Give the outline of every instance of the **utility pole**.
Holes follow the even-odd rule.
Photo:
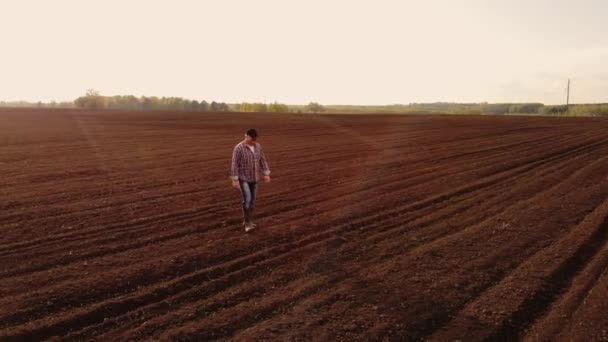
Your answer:
[[[567,103],[566,105],[568,108],[569,104],[569,95],[570,83],[570,79],[568,79],[567,88]]]

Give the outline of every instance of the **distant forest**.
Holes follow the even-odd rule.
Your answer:
[[[608,104],[545,105],[541,103],[459,103],[445,102],[400,104],[377,106],[347,105],[322,105],[312,101],[306,105],[289,105],[275,102],[270,104],[245,102],[233,104],[227,104],[222,102],[186,99],[179,97],[138,97],[131,95],[103,96],[94,90],[88,90],[85,95],[78,98],[72,102],[52,102],[48,103],[23,101],[9,102],[0,101],[0,107],[34,107],[57,108],[78,108],[94,110],[126,110],[149,111],[162,110],[173,111],[212,112],[252,112],[301,113],[386,113],[446,114],[481,115],[541,115],[564,116],[608,116]]]
[[[438,102],[434,103],[413,103],[406,105],[366,106],[325,106],[326,112],[359,113],[392,113],[445,114],[464,114],[469,115],[473,114],[494,115],[541,115],[564,116],[608,116],[608,104],[584,104],[558,105],[545,105],[541,103],[459,103]]]

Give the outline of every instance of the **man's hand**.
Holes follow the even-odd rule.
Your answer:
[[[235,189],[240,189],[240,185],[238,180],[232,180],[232,187],[237,188]]]
[[[264,176],[263,179],[265,183],[269,183],[271,180],[270,176]]]

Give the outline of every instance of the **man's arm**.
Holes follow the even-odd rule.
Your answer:
[[[263,150],[260,145],[260,158],[259,162],[262,173],[265,176],[269,176],[271,172],[266,158]]]
[[[266,183],[270,182],[270,174],[271,172],[266,158],[262,148],[260,147],[260,162],[259,160],[260,167],[264,176],[264,182]]]
[[[238,181],[239,177],[238,175],[239,157],[239,151],[238,146],[236,146],[233,151],[232,160],[231,166],[230,177],[233,182]]]

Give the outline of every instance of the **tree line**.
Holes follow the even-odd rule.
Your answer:
[[[60,108],[80,108],[96,110],[110,109],[151,111],[156,110],[206,112],[227,112],[231,111],[244,112],[297,113],[401,113],[438,114],[468,114],[497,115],[520,114],[562,116],[608,116],[608,104],[546,105],[539,103],[460,103],[444,102],[399,104],[375,106],[355,105],[322,105],[313,101],[305,105],[291,105],[275,102],[269,104],[257,102],[244,102],[230,105],[222,102],[210,101],[212,102],[192,100],[179,97],[148,97],[144,96],[138,97],[131,95],[103,96],[97,91],[90,89],[84,95],[71,102],[57,102],[53,101],[49,103],[38,102],[16,101],[10,102],[0,101],[0,107],[37,107]]]
[[[300,109],[292,108],[285,104],[274,102],[269,104],[263,103],[255,103],[243,102],[231,106],[225,103],[212,101],[212,102],[185,99],[180,97],[148,97],[144,96],[140,97],[136,97],[132,95],[102,96],[97,90],[89,89],[84,96],[77,98],[74,102],[75,107],[93,110],[113,109],[130,110],[143,110],[145,111],[152,110],[185,111],[206,112],[226,112],[234,110],[240,112],[272,112],[276,113],[301,112],[321,113],[326,110],[323,106],[315,102],[311,102],[307,105]]]
[[[289,106],[285,104],[275,102],[270,104],[260,103],[252,103],[244,102],[236,105],[236,110],[240,112],[260,112],[281,113],[285,113],[289,112],[296,113],[301,113],[305,112],[310,113],[321,113],[326,111],[325,107],[315,102],[311,102],[307,105],[303,106]]]
[[[86,94],[76,99],[74,102],[75,107],[96,110],[111,109],[152,111],[153,110],[184,111],[207,112],[226,112],[231,110],[227,103],[211,101],[210,103],[204,100],[201,101],[186,99],[179,97],[155,97],[157,96],[148,97],[144,96],[138,97],[131,95],[103,96],[94,90],[88,90]]]
[[[496,115],[516,115],[520,114],[533,115],[566,116],[608,116],[608,104],[584,104],[558,105],[545,105],[540,103],[465,103],[438,102],[434,103],[421,103],[399,104],[379,106],[333,105],[325,106],[325,111],[329,113],[402,113],[435,114]]]
[[[20,101],[0,101],[0,107],[27,108],[37,107],[42,108],[72,108],[75,106],[73,101],[63,101],[62,102],[52,101],[47,103],[40,101],[36,102]]]

